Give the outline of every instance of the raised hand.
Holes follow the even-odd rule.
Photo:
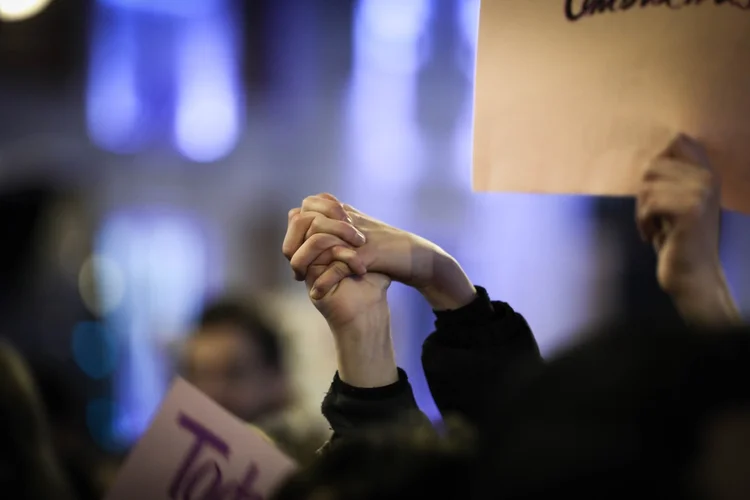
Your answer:
[[[338,372],[342,381],[357,387],[380,387],[392,384],[399,379],[390,332],[390,313],[387,301],[387,291],[392,279],[385,275],[367,271],[354,248],[364,245],[365,238],[353,225],[341,205],[336,202],[328,205],[326,214],[315,212],[302,213],[301,209],[295,209],[289,212],[289,224],[282,250],[292,263],[296,278],[305,281],[313,303],[327,321],[333,335],[337,353]],[[336,275],[341,277],[323,290],[314,287],[322,275]],[[329,200],[334,198],[324,195]]]
[[[672,142],[666,151],[648,166],[637,199],[637,225],[644,239],[653,243],[658,255],[657,275],[660,286],[680,304],[691,304],[681,308],[684,315],[694,316],[698,302],[703,302],[702,309],[713,303],[724,303],[723,309],[727,308],[727,300],[731,303],[719,256],[720,192],[720,181],[703,147],[691,138],[681,135]]]
[[[418,289],[427,299],[435,309],[455,309],[471,301],[475,294],[475,290],[463,271],[453,258],[435,244],[418,236],[391,226],[366,215],[348,205],[344,205],[331,195],[324,194],[306,198],[298,211],[290,212],[291,217],[283,249],[292,266],[298,279],[304,279],[308,269],[312,264],[327,265],[337,261],[341,263],[328,267],[317,279],[311,288],[311,296],[315,298],[324,295],[342,279],[353,274],[362,274],[363,270],[385,274],[395,280]],[[336,234],[327,229],[336,226]]]

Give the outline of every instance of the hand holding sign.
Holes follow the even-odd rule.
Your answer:
[[[141,498],[152,500],[193,500],[209,498],[213,500],[264,500],[295,468],[293,462],[279,451],[259,432],[229,414],[183,380],[178,378],[149,429],[136,446],[126,462],[106,500],[131,500]]]
[[[487,0],[482,2],[476,76],[474,157],[474,189],[490,190],[607,195],[634,195],[637,191],[644,167],[667,147],[678,132],[686,133],[703,144],[712,163],[724,182],[722,201],[727,208],[750,212],[750,45],[750,0]]]
[[[677,293],[695,276],[721,273],[721,264],[719,256],[720,182],[701,146],[687,136],[678,136],[664,153],[651,162],[645,174],[638,196],[637,219],[639,229],[644,239],[653,242],[659,255],[658,279],[661,286],[667,293]]]

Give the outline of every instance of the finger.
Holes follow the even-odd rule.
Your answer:
[[[643,239],[653,243],[659,248],[674,226],[676,222],[686,216],[699,216],[701,208],[700,194],[696,192],[686,192],[678,187],[662,183],[659,189],[647,190],[639,195],[639,200],[636,217],[638,229]]]
[[[289,222],[282,246],[282,252],[288,260],[291,260],[293,255],[297,252],[304,242],[307,234],[316,216],[316,213],[302,213],[298,208],[297,211],[292,210],[289,214]]]
[[[294,217],[295,216],[301,212],[301,208],[297,207],[290,210],[289,209],[288,216],[288,222],[291,222]]]
[[[338,237],[330,234],[320,233],[322,234],[316,234],[307,239],[293,255],[290,261],[291,266],[295,274],[295,278],[301,281],[307,273],[307,268],[323,254],[327,251],[335,247],[340,246],[347,247],[346,243]]]
[[[344,221],[351,223],[351,219],[344,209],[344,207],[338,200],[326,198],[321,196],[311,196],[306,198],[303,201],[301,208],[302,213],[309,212],[316,212],[322,214],[327,217],[332,219]]]
[[[691,137],[681,133],[667,148],[666,156],[682,160],[709,170],[711,169],[711,164],[706,150],[703,145]]]
[[[341,281],[351,275],[349,267],[341,261],[336,261],[329,266],[314,282],[310,288],[310,297],[314,300],[320,300],[336,288]]]
[[[338,203],[339,201],[335,196],[329,193],[321,193],[317,195],[317,196],[333,201]]]
[[[347,204],[342,205],[344,206],[345,211],[359,215],[361,215],[361,212],[351,205]]]
[[[336,261],[340,261],[348,265],[352,274],[362,275],[367,272],[366,264],[358,252],[351,248],[340,246],[336,246],[324,252],[310,264],[306,273],[306,278],[310,273],[309,269],[315,267],[315,268],[326,267]]]
[[[651,181],[666,180],[683,183],[690,179],[694,179],[699,182],[704,182],[708,173],[704,168],[700,166],[681,159],[663,157],[659,157],[650,163],[644,173],[643,181],[647,182]]]
[[[330,234],[338,237],[353,246],[357,247],[362,245],[366,242],[364,234],[352,225],[346,222],[327,218],[321,214],[317,214],[311,224],[305,235],[306,240],[315,234],[322,233]]]

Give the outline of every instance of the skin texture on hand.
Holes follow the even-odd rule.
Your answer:
[[[289,260],[296,279],[305,281],[312,302],[327,320],[336,344],[339,375],[342,381],[356,387],[381,387],[397,382],[398,373],[390,330],[390,314],[387,302],[387,290],[393,278],[418,289],[435,310],[457,309],[471,302],[477,293],[457,262],[440,248],[429,241],[371,218],[327,194],[305,198],[300,208],[289,211],[288,230],[281,250]]]
[[[305,198],[301,207],[290,212],[289,225],[283,248],[284,253],[290,261],[297,279],[303,279],[309,267],[314,264],[330,267],[321,273],[311,290],[313,297],[324,294],[345,277],[370,272],[386,274],[391,278],[419,290],[435,310],[455,309],[467,304],[474,298],[476,291],[458,263],[437,245],[414,234],[398,229],[366,215],[352,207],[341,203],[331,195],[324,194]],[[332,265],[337,261],[342,265]]]
[[[387,276],[375,273],[368,273],[363,276],[350,276],[343,279],[322,296],[311,298],[312,302],[325,318],[333,335],[337,356],[338,373],[341,380],[350,385],[362,388],[384,387],[398,381],[397,365],[390,330],[390,312],[387,300],[387,291],[391,281]],[[307,271],[306,282],[309,290],[321,273],[327,270],[328,266],[314,265]],[[342,265],[339,261],[332,265]]]
[[[336,344],[338,371],[340,379],[351,386],[363,388],[383,387],[398,382],[398,373],[390,328],[390,312],[386,301],[382,301],[370,307],[370,309],[345,326],[332,325],[332,331]]]
[[[727,285],[719,256],[720,196],[720,181],[703,147],[692,139],[682,135],[676,138],[662,155],[652,161],[645,173],[637,199],[637,224],[643,238],[654,245],[658,258],[657,278],[662,289],[671,296],[682,316],[689,322],[709,324],[737,323],[740,316]]]

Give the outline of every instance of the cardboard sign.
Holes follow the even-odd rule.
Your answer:
[[[294,463],[277,449],[263,434],[229,414],[208,398],[183,380],[177,379],[148,430],[137,444],[128,458],[106,500],[204,500],[264,500],[295,468]]]
[[[475,190],[608,195],[634,195],[647,162],[662,152],[680,131],[703,143],[722,179],[724,206],[750,213],[750,0],[484,0],[481,5],[476,77],[473,186]]]

